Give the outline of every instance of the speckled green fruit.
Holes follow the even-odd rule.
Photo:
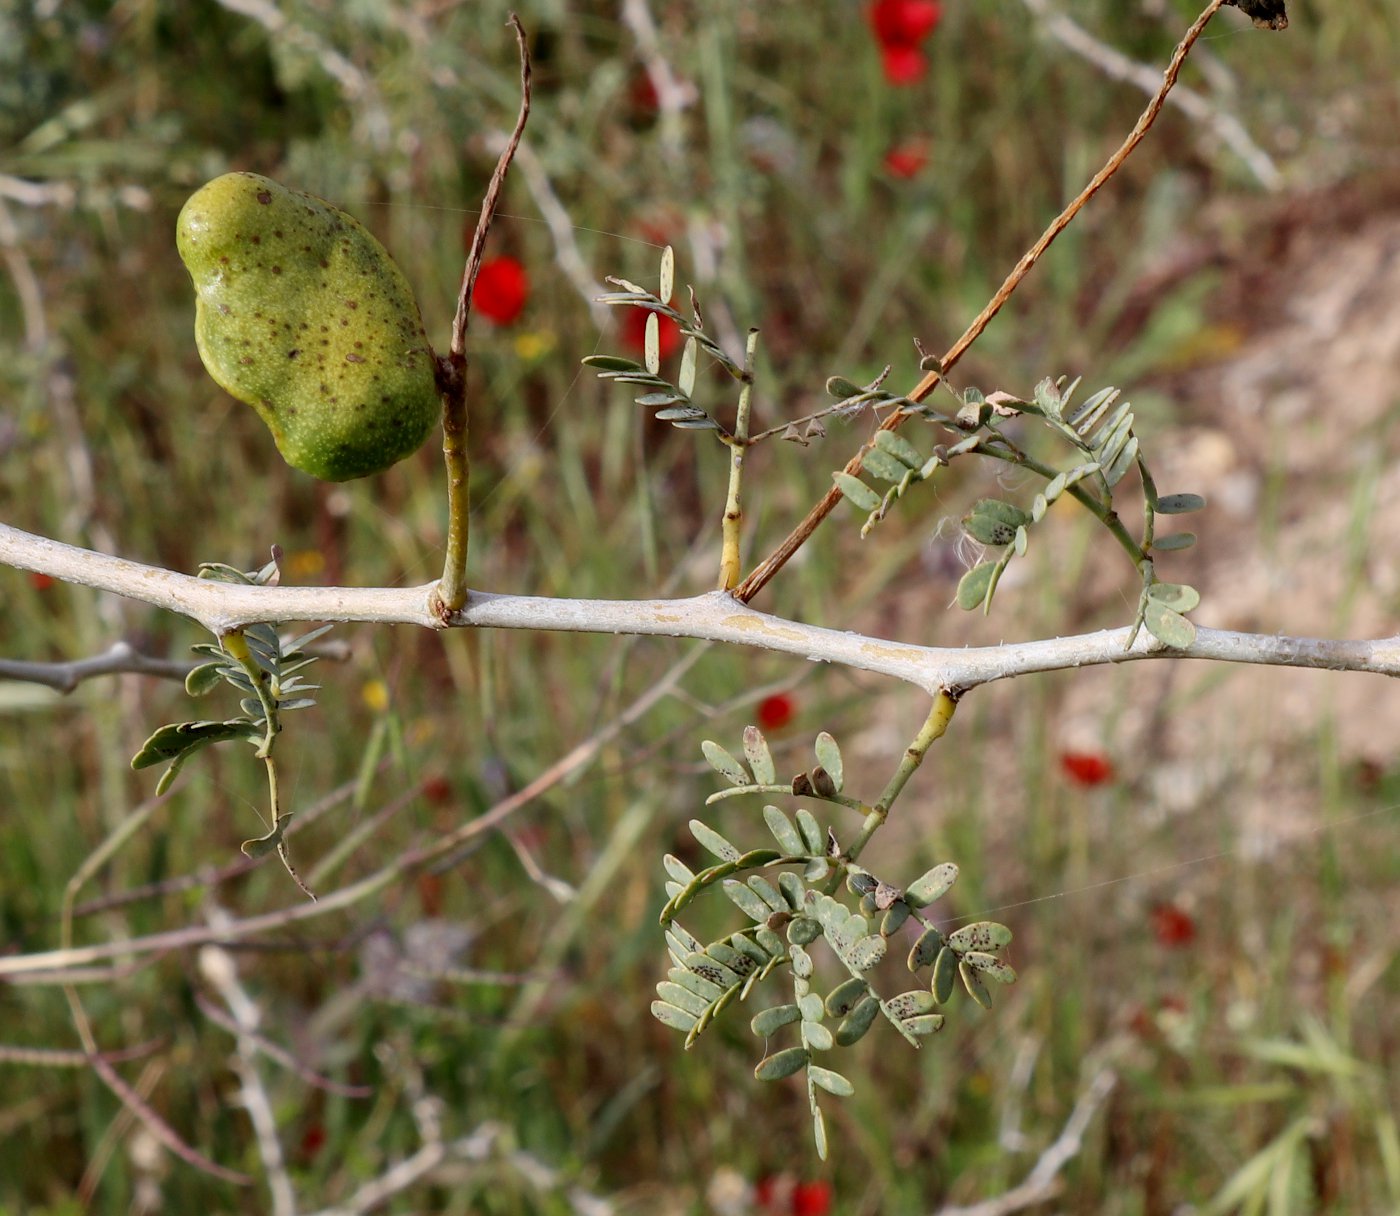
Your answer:
[[[344,481],[384,470],[419,448],[440,416],[433,357],[410,286],[385,249],[359,222],[324,201],[252,173],[238,172],[211,180],[186,202],[177,221],[177,246],[196,288],[196,342],[210,376],[232,395],[254,407],[272,432],[279,451],[290,465],[327,481]]]

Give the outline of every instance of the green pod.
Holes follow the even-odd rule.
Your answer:
[[[188,199],[177,220],[177,247],[196,289],[196,344],[211,377],[233,396],[253,406],[269,428],[284,459],[294,467],[326,481],[345,481],[382,471],[420,448],[441,415],[434,359],[412,290],[386,250],[360,223],[323,200],[252,173],[238,172],[215,178]]]

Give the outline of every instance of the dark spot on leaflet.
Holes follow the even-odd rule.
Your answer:
[[[289,360],[294,360],[300,353],[299,347],[288,351],[287,356]]]
[[[256,194],[256,198],[259,203],[263,205],[269,205],[272,200],[272,196],[270,192],[266,190],[261,190]]]
[[[240,359],[240,365],[250,365],[254,363],[253,357],[244,355]]]
[[[279,265],[273,265],[271,270],[274,275],[282,275],[282,267]]]
[[[348,299],[343,302],[347,305],[346,306],[353,310],[358,308],[358,301],[352,299]]]
[[[329,262],[325,259],[321,259],[319,263],[320,267],[324,269],[329,268]],[[323,281],[322,286],[325,285]]]
[[[261,241],[261,237],[258,235],[254,235],[250,238],[251,244],[258,245]]]
[[[285,236],[282,230],[275,230],[274,235],[276,238],[281,239]]]
[[[351,363],[362,363],[365,361],[363,357],[357,354],[349,353],[345,357],[345,361]]]

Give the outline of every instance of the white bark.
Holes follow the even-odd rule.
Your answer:
[[[990,647],[956,648],[927,647],[825,628],[757,612],[722,591],[671,600],[584,600],[471,592],[467,605],[450,619],[449,627],[497,628],[684,637],[759,648],[894,677],[934,693],[943,689],[962,691],[1005,677],[1149,658],[1184,658],[1400,675],[1400,636],[1371,640],[1336,640],[1256,634],[1200,628],[1192,647],[1168,650],[1142,630],[1131,650],[1125,649],[1128,628]],[[439,627],[428,605],[434,583],[405,588],[285,587],[242,586],[200,579],[50,540],[0,524],[0,562],[106,591],[191,617],[218,636],[260,621],[335,621]]]

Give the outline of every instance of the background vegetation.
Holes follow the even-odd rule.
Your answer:
[[[349,913],[244,944],[234,955],[269,1036],[324,1073],[373,1087],[369,1098],[341,1097],[264,1067],[302,1206],[332,1205],[418,1146],[415,1104],[431,1094],[448,1137],[499,1124],[497,1148],[387,1210],[566,1213],[594,1194],[623,1212],[920,1212],[1005,1191],[1059,1130],[1095,1063],[1110,1061],[1121,1081],[1068,1175],[1059,1210],[1123,1215],[1267,1201],[1270,1211],[1382,1212],[1400,1204],[1396,775],[1386,733],[1392,691],[1356,675],[1382,730],[1350,736],[1330,717],[1328,676],[1284,673],[1309,699],[1309,733],[1281,739],[1251,673],[1124,671],[1028,680],[972,698],[876,849],[910,869],[952,858],[962,866],[955,915],[991,913],[1014,928],[1021,981],[988,1016],[966,1010],[920,1054],[872,1033],[826,1168],[814,1161],[804,1094],[751,1081],[756,1047],[738,1018],[687,1056],[647,1011],[662,966],[660,853],[690,848],[684,826],[712,786],[697,740],[732,740],[757,717],[795,771],[820,728],[844,741],[849,784],[880,782],[926,709],[883,682],[715,649],[587,766],[452,859]],[[368,584],[428,581],[441,565],[443,478],[433,446],[381,478],[330,488],[283,468],[253,413],[217,391],[195,356],[189,282],[173,251],[173,216],[193,187],[229,168],[249,168],[337,201],[380,235],[417,286],[430,336],[443,341],[475,207],[516,104],[516,59],[503,8],[481,3],[12,3],[0,5],[0,173],[46,197],[0,196],[0,513],[16,526],[185,571],[208,559],[254,568],[280,543],[293,581]],[[946,0],[915,79],[896,85],[858,4],[653,3],[661,52],[694,99],[673,123],[659,108],[634,37],[612,2],[526,0],[538,88],[528,141],[587,272],[652,281],[659,243],[672,242],[720,337],[763,328],[758,426],[815,409],[826,376],[917,378],[914,338],[946,347],[1049,218],[1123,137],[1145,99],[1043,36],[1022,0]],[[1263,35],[1226,10],[1186,71],[1279,162],[1285,189],[1270,196],[1209,129],[1170,109],[1142,150],[1056,247],[960,369],[962,382],[1021,391],[1061,371],[1125,385],[1163,444],[1215,407],[1178,393],[1188,371],[1232,355],[1278,318],[1288,284],[1260,278],[1292,229],[1345,197],[1360,216],[1392,206],[1400,26],[1396,0],[1292,1],[1289,32]],[[512,175],[491,253],[516,259],[529,278],[520,315],[473,327],[474,587],[610,598],[695,591],[713,585],[725,471],[719,448],[662,427],[579,371],[580,356],[627,346],[570,279],[523,162]],[[651,687],[692,643],[343,628],[348,658],[322,667],[322,705],[281,749],[294,805],[350,789],[296,844],[301,873],[328,890],[472,819],[530,781]],[[0,686],[0,951],[53,948],[65,883],[153,785],[126,763],[153,726],[186,715],[179,684],[122,676],[60,698],[28,685]],[[947,613],[961,564],[947,526],[988,485],[968,482],[904,507],[863,543],[845,507],[758,603],[815,622],[928,641],[1017,639],[1126,620],[1132,576],[1067,516],[1059,548],[983,622]],[[0,1211],[266,1211],[265,1197],[205,1177],[159,1152],[90,1073],[0,1061]],[[227,864],[256,829],[262,774],[234,750],[193,767],[141,834],[80,893],[79,940],[102,940],[285,905],[299,897],[278,867],[124,902],[122,893]],[[223,1030],[199,1009],[210,990],[192,956],[176,952],[82,988],[101,1045],[159,1047],[119,1069],[188,1140],[227,1166],[260,1172]],[[177,658],[201,636],[183,621],[13,572],[0,574],[6,656],[61,659],[99,652],[117,637]],[[751,464],[752,555],[778,540],[867,431],[857,418],[814,447],[767,444]],[[1083,0],[1075,20],[1134,59],[1160,66],[1196,10],[1183,0]],[[0,986],[0,1043],[71,1050],[77,1041],[56,987]],[[1265,507],[1290,491],[1267,419],[1236,440],[1262,468]],[[1217,252],[1164,279],[1163,256],[1184,245]],[[1364,544],[1338,557],[1337,582],[1365,579]]]

